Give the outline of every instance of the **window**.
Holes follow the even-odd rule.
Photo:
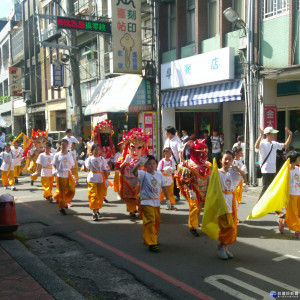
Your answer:
[[[195,0],[187,0],[187,43],[189,44],[195,42]]]
[[[262,15],[264,19],[277,15],[282,14],[289,11],[289,0],[265,0],[261,3],[263,3],[262,11]]]
[[[168,42],[169,50],[175,49],[176,47],[176,7],[174,2],[169,4],[169,12],[168,10],[169,16],[169,31],[168,29],[169,35],[169,40]]]
[[[232,6],[237,13],[238,13],[240,18],[246,23],[247,23],[247,10],[248,0],[233,0]]]
[[[219,15],[218,4],[218,0],[208,0],[208,37],[214,37],[219,34]]]

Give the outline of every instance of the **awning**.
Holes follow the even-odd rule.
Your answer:
[[[128,108],[138,89],[143,79],[141,76],[128,74],[120,76],[103,80],[99,82],[84,113],[86,115],[91,115],[99,113],[108,112],[128,112]]]
[[[241,100],[241,90],[243,82],[241,79],[237,81],[229,82],[221,84],[212,85],[195,88],[165,92],[164,91],[162,98],[162,104],[163,108],[167,108],[182,107],[223,102]]]

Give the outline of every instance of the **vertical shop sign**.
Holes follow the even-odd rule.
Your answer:
[[[21,80],[22,76],[21,72],[21,68],[11,67],[9,67],[9,78],[10,92],[10,96],[22,96],[22,85]]]
[[[264,109],[264,127],[272,127],[276,129],[277,127],[277,107],[275,106],[265,106]]]
[[[149,147],[148,145],[149,154],[154,156],[157,157],[157,148],[156,150],[157,142],[157,123],[156,112],[147,112],[143,113],[144,128],[144,132],[145,134],[149,134]]]
[[[142,63],[141,54],[141,0],[116,0],[112,1],[112,31],[113,53],[113,73],[122,73],[141,74],[141,61]]]

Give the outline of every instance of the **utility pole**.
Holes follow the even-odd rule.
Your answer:
[[[70,57],[70,66],[72,78],[72,96],[74,105],[73,109],[72,122],[72,132],[75,137],[83,137],[84,132],[83,128],[84,126],[82,110],[82,103],[80,83],[79,59],[78,51],[77,48],[76,31],[68,30],[68,33],[66,37],[67,41],[67,45],[71,47],[69,51]],[[67,17],[71,17],[74,13],[74,0],[66,0],[66,11]]]

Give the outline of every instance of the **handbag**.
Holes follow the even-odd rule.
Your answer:
[[[262,176],[261,167],[264,165],[270,154],[272,151],[273,145],[272,143],[271,149],[267,156],[263,162],[261,166],[259,164],[256,164],[256,177],[258,178],[262,178]]]

